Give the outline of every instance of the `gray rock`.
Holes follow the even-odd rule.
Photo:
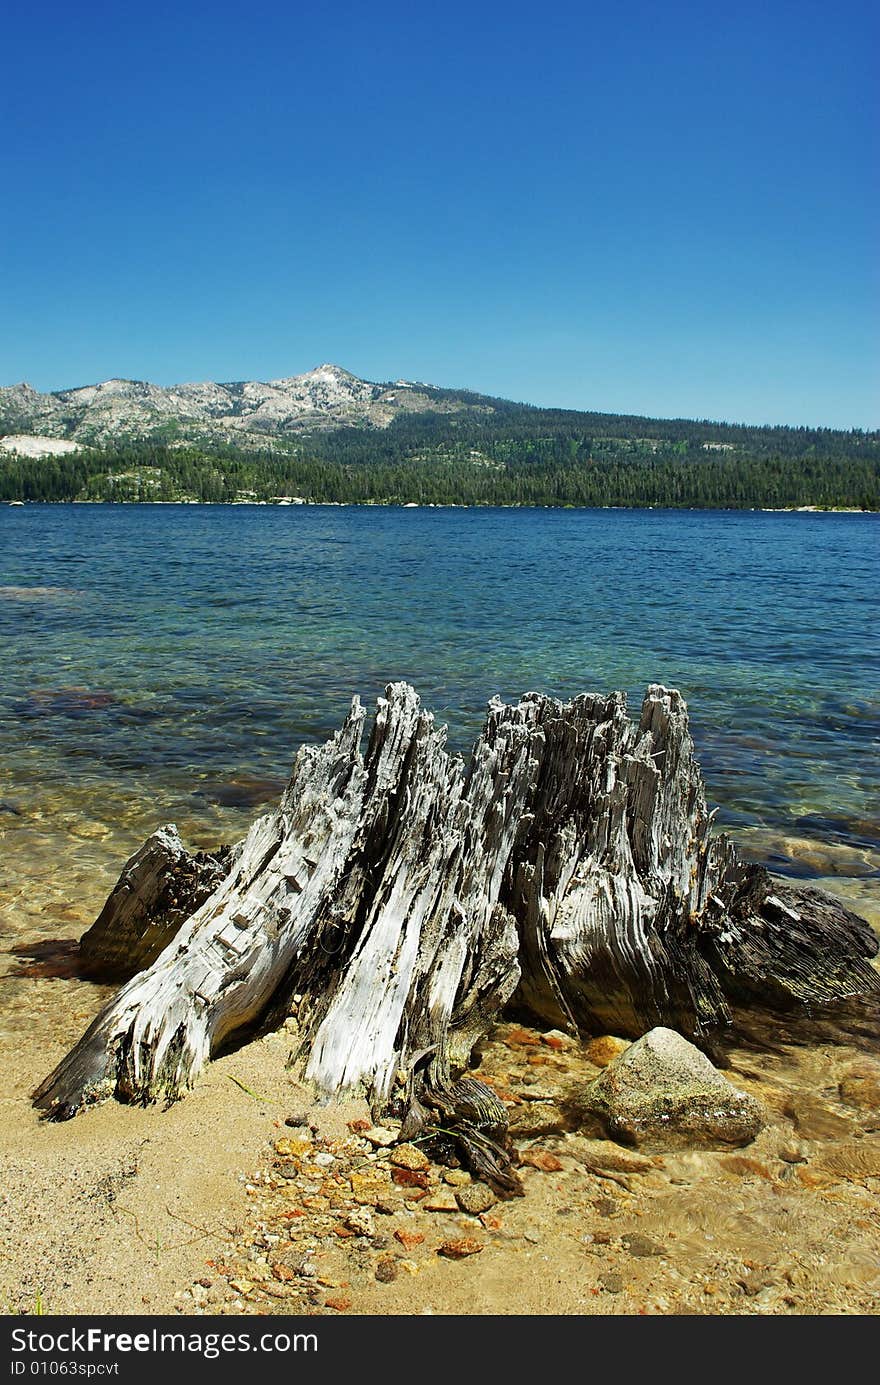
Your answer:
[[[0,417],[15,419],[15,432],[0,443],[0,457],[11,443],[17,450],[34,457],[76,451],[74,439],[86,444],[118,441],[120,436],[149,437],[170,425],[182,439],[228,441],[231,435],[242,447],[265,448],[267,435],[289,435],[320,429],[355,425],[385,428],[398,415],[437,409],[437,404],[417,382],[399,381],[392,386],[366,381],[333,364],[327,362],[304,374],[270,381],[251,381],[234,384],[203,382],[165,386],[117,378],[51,393],[40,393],[25,383],[0,388]],[[442,408],[457,412],[473,408],[467,398],[450,393]]]
[[[740,1146],[751,1142],[766,1122],[766,1112],[757,1100],[733,1086],[694,1045],[672,1030],[659,1027],[652,1030],[613,1060],[587,1089],[579,1101],[586,1117],[597,1117],[610,1134],[625,1141],[654,1148],[672,1149],[693,1146]]]

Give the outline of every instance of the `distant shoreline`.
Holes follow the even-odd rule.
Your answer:
[[[598,506],[566,504],[470,504],[458,502],[336,501],[317,501],[297,499],[204,501],[200,500],[77,500],[0,501],[0,507],[23,508],[30,506],[81,506],[114,508],[138,506],[145,507],[257,508],[307,509],[312,508],[401,509],[528,510],[659,512],[692,513],[845,514],[879,514],[880,510],[861,507],[802,506],[772,507],[753,505],[732,506],[656,505],[614,505]]]

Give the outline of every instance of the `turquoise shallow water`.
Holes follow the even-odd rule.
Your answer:
[[[172,820],[204,843],[242,831],[260,804],[275,799],[300,743],[325,737],[338,726],[355,691],[369,704],[391,679],[408,678],[463,750],[473,741],[490,695],[513,698],[532,688],[565,697],[587,690],[626,689],[635,708],[650,680],[679,688],[688,700],[694,737],[718,820],[782,871],[874,881],[880,870],[880,647],[877,635],[880,516],[701,512],[38,505],[0,509],[0,827],[5,865],[20,891],[30,869],[48,879],[44,856],[69,854],[104,871],[159,822]]]

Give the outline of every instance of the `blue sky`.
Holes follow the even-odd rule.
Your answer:
[[[596,3],[352,4],[96,4],[9,6],[4,18],[0,161],[0,381],[53,390],[117,375],[158,381],[280,377],[332,360],[369,379],[414,378],[545,404],[656,415],[864,427],[880,427],[880,295],[878,291],[878,6],[868,2]]]

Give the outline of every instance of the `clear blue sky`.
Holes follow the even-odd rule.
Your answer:
[[[868,427],[880,427],[880,295],[878,291],[878,13],[877,0],[710,0],[620,3],[349,3],[68,3],[49,3],[4,11],[0,92],[0,382],[56,389],[118,375],[159,381],[279,377],[331,360],[369,379],[415,378],[539,403],[656,415]]]

